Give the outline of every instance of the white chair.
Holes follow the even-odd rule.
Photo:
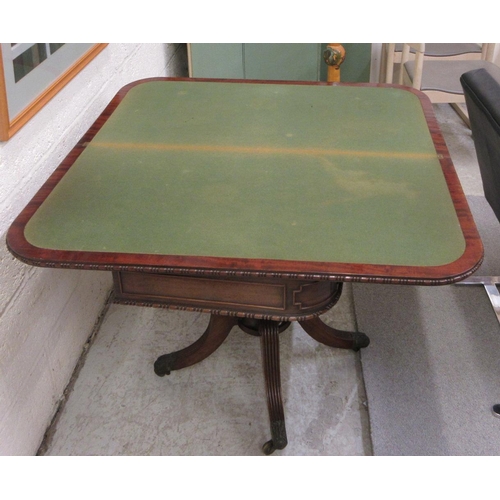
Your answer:
[[[428,59],[439,58],[439,60],[475,60],[484,58],[483,50],[486,50],[486,44],[470,43],[431,43],[426,45],[425,50],[424,59]],[[393,83],[395,66],[401,64],[401,58],[404,44],[383,44],[382,59],[382,68],[381,75],[383,83]],[[414,51],[410,50],[410,58],[414,58]]]
[[[410,44],[404,43],[401,57],[401,68],[399,79],[400,84],[407,85],[422,91],[429,97],[432,103],[450,103],[467,125],[470,126],[465,106],[465,99],[463,89],[460,82],[461,75],[474,69],[497,67],[491,62],[496,44],[483,44],[481,59],[455,59],[425,58],[426,44]],[[414,60],[410,60],[410,52],[412,48],[415,54]]]

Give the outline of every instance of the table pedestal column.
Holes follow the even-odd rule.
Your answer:
[[[259,327],[264,374],[266,387],[267,402],[271,429],[271,440],[267,442],[263,445],[263,452],[267,455],[273,453],[276,449],[281,450],[287,445],[287,440],[284,411],[282,397],[280,370],[279,343],[279,323],[265,320],[260,322]]]

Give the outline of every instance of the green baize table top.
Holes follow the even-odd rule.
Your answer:
[[[25,238],[36,247],[62,250],[223,257],[393,265],[437,266],[453,262],[464,253],[465,242],[418,96],[401,88],[180,81],[151,81],[134,86],[25,227]]]

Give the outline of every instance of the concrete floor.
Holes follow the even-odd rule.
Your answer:
[[[110,304],[89,350],[84,356],[70,386],[67,396],[47,434],[38,454],[55,456],[80,455],[175,456],[188,455],[262,455],[261,447],[270,435],[261,360],[259,339],[244,333],[236,326],[219,350],[202,362],[162,378],[155,375],[152,365],[158,356],[187,346],[202,334],[208,322],[208,314]],[[281,375],[289,446],[271,456],[321,456],[372,455],[369,421],[359,353],[329,348],[314,341],[297,324],[281,334]],[[436,106],[436,112],[452,155],[461,156],[464,142],[470,156],[470,133],[450,107]],[[350,289],[347,285],[339,304],[322,317],[326,322],[340,329],[356,329],[356,322]],[[482,192],[480,179],[456,166],[461,178],[468,186],[466,193]]]
[[[260,353],[259,339],[234,328],[226,341],[215,353],[201,363],[161,378],[153,373],[153,364],[157,356],[190,345],[205,329],[209,316],[205,314],[112,304],[109,309],[80,370],[65,404],[39,454],[53,455],[260,455],[262,444],[270,438],[270,434]],[[280,336],[282,385],[289,445],[277,455],[362,455],[371,453],[367,413],[358,353],[327,348],[312,339],[296,323]],[[325,314],[325,320],[338,327],[355,326],[348,292],[339,306],[337,317]]]

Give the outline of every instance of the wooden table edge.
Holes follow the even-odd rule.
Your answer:
[[[12,224],[7,233],[7,247],[16,258],[28,264],[41,267],[144,272],[185,275],[282,277],[288,279],[330,280],[334,281],[433,285],[450,284],[461,280],[476,271],[483,259],[483,246],[445,142],[434,114],[431,101],[424,93],[412,88],[393,84],[363,83],[334,83],[328,82],[256,80],[154,77],[131,82],[120,89],[103,111]],[[356,264],[219,257],[190,257],[186,256],[70,251],[38,248],[30,244],[24,236],[24,227],[55,186],[64,176],[88,144],[106,122],[129,91],[138,85],[155,81],[208,82],[247,84],[374,87],[379,88],[396,88],[415,94],[420,101],[451,196],[466,243],[466,248],[462,256],[454,262],[439,266],[397,266],[373,264]]]

